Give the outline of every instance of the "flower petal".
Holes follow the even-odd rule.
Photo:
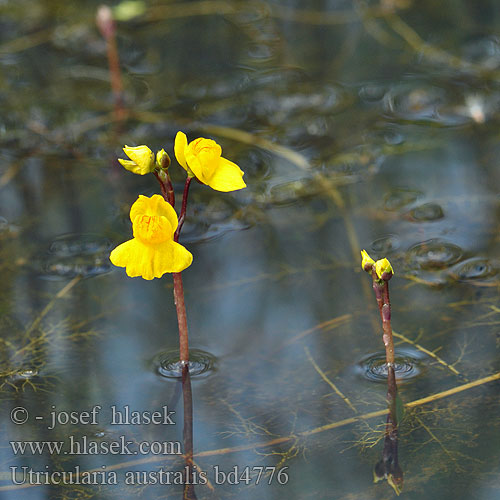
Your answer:
[[[141,276],[143,279],[150,280],[154,278],[160,278],[164,273],[180,272],[188,267],[192,263],[193,255],[181,245],[172,241],[168,241],[155,245],[147,245],[136,239],[132,239],[120,245],[113,250],[110,255],[111,262],[116,266],[121,267],[125,267],[127,275],[131,277]]]
[[[182,167],[187,170],[187,165],[185,157],[185,150],[188,145],[187,136],[183,132],[179,131],[176,135],[175,139],[174,148],[174,152],[177,160]]]
[[[191,265],[193,258],[192,254],[184,247],[178,243],[173,241],[168,241],[155,246],[155,249],[152,257],[153,271],[156,277],[160,277],[166,273],[176,273],[182,271]]]
[[[132,172],[144,175],[153,171],[155,167],[155,156],[151,149],[144,145],[133,147],[125,146],[123,149],[126,155],[136,164],[137,164],[138,170]]]
[[[149,280],[153,279],[152,267],[148,255],[147,246],[143,244],[135,238],[120,245],[113,250],[110,255],[111,262],[116,266],[126,268],[126,272],[129,277],[134,277],[141,276],[145,279]]]
[[[133,204],[130,210],[130,218],[133,223],[137,215],[162,216],[166,217],[172,227],[173,233],[177,229],[178,223],[177,215],[173,207],[167,202],[164,199],[161,195],[156,194],[151,197],[147,197],[143,195],[139,195],[138,199]]]
[[[247,187],[243,179],[244,172],[236,164],[225,158],[221,157],[217,168],[207,183],[209,186],[218,191],[227,192],[241,189]]]
[[[132,172],[133,173],[143,175],[143,173],[139,165],[137,165],[134,161],[128,160],[118,159],[119,163],[127,170]]]

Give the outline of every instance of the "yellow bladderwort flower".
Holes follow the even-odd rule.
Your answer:
[[[160,277],[166,273],[178,273],[190,266],[193,258],[192,254],[181,245],[173,240],[174,234],[178,224],[177,214],[171,205],[164,200],[159,194],[148,197],[140,195],[130,210],[130,218],[132,222],[134,238],[116,247],[110,254],[110,260],[116,266],[126,268],[127,275],[131,277],[140,276],[147,280]]]
[[[244,172],[234,163],[221,156],[222,152],[221,146],[211,139],[199,138],[189,143],[185,134],[179,131],[176,135],[174,149],[175,155],[180,165],[187,171],[189,176],[195,177],[201,182],[216,190],[226,192],[242,189],[247,187],[243,179]]]
[[[375,270],[377,275],[379,279],[383,279],[382,276],[385,272],[388,279],[394,274],[394,272],[390,263],[388,259],[384,258],[385,259],[378,260],[375,264]]]
[[[362,264],[361,262],[362,269],[366,271],[370,271],[373,265],[375,265],[375,261],[370,257],[366,251],[367,250],[362,250],[361,252],[362,260]]]
[[[155,156],[151,149],[144,145],[133,147],[125,146],[123,150],[130,160],[117,159],[121,165],[126,169],[136,174],[143,175],[150,173],[155,169]]]

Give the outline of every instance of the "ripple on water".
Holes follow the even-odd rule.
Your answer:
[[[399,238],[395,235],[387,235],[373,241],[370,246],[372,251],[378,254],[384,255],[396,251],[400,246],[400,242]]]
[[[403,383],[408,382],[422,373],[425,368],[424,360],[425,356],[419,351],[411,349],[395,349],[395,373],[398,383]],[[374,382],[387,383],[387,376],[388,372],[386,362],[386,355],[385,350],[364,356],[355,366],[355,372],[360,376],[370,381]]]
[[[108,239],[96,234],[75,234],[73,233],[60,236],[53,240],[49,246],[48,252],[36,259],[37,266],[43,277],[50,278],[72,278],[77,276],[88,277],[94,276],[109,272],[113,268],[109,259],[109,252],[112,246],[111,242]]]
[[[454,126],[466,123],[471,121],[471,117],[462,112],[462,108],[464,100],[464,95],[460,92],[453,92],[449,89],[445,89],[437,86],[419,82],[412,82],[397,85],[390,89],[384,97],[384,103],[386,111],[399,118],[413,122],[434,123],[446,126]]]
[[[483,257],[475,257],[459,263],[450,270],[450,277],[455,280],[461,282],[484,281],[488,280],[496,276],[499,271],[499,263]]]
[[[211,240],[220,237],[228,232],[247,229],[252,225],[243,218],[240,205],[239,207],[234,200],[229,197],[212,198],[208,203],[196,202],[190,206],[191,215],[183,228],[182,237],[182,243],[193,243]]]
[[[152,360],[153,367],[155,372],[162,377],[169,378],[181,378],[183,365],[179,360],[179,350],[171,350],[158,353]],[[190,349],[189,354],[189,372],[192,377],[208,376],[217,369],[217,358],[211,354],[205,351],[197,349]]]
[[[439,204],[435,203],[425,203],[414,208],[407,213],[406,216],[409,220],[416,222],[422,222],[438,220],[444,217],[444,212],[442,208]]]
[[[384,209],[391,211],[397,211],[409,206],[417,201],[421,197],[425,194],[418,190],[409,189],[405,188],[397,188],[388,193],[384,197]]]
[[[460,260],[463,253],[461,247],[440,239],[431,239],[413,246],[408,251],[407,255],[411,267],[426,270],[432,270],[448,268]]]

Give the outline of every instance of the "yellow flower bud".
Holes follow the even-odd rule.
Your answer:
[[[169,155],[163,150],[165,149],[162,149],[156,153],[156,166],[161,169],[168,169],[169,166],[171,162]]]
[[[126,169],[136,174],[143,175],[153,172],[155,168],[155,155],[146,145],[133,147],[125,146],[123,150],[130,160],[117,159],[121,165]]]
[[[370,257],[366,251],[367,250],[362,250],[361,253],[362,259],[362,263],[361,265],[363,270],[369,272],[374,264],[375,264],[375,261]]]
[[[383,279],[382,277],[385,272],[386,274],[386,279],[390,279],[394,273],[394,272],[390,263],[388,259],[384,258],[385,259],[378,260],[375,264],[375,270],[377,275],[379,279]]]

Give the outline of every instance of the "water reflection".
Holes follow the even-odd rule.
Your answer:
[[[402,492],[403,486],[403,472],[399,464],[399,457],[398,453],[399,441],[398,425],[397,406],[397,388],[394,368],[389,366],[387,376],[387,384],[388,388],[387,393],[388,413],[385,428],[384,442],[382,456],[379,462],[374,466],[374,483],[386,479],[398,496]]]

